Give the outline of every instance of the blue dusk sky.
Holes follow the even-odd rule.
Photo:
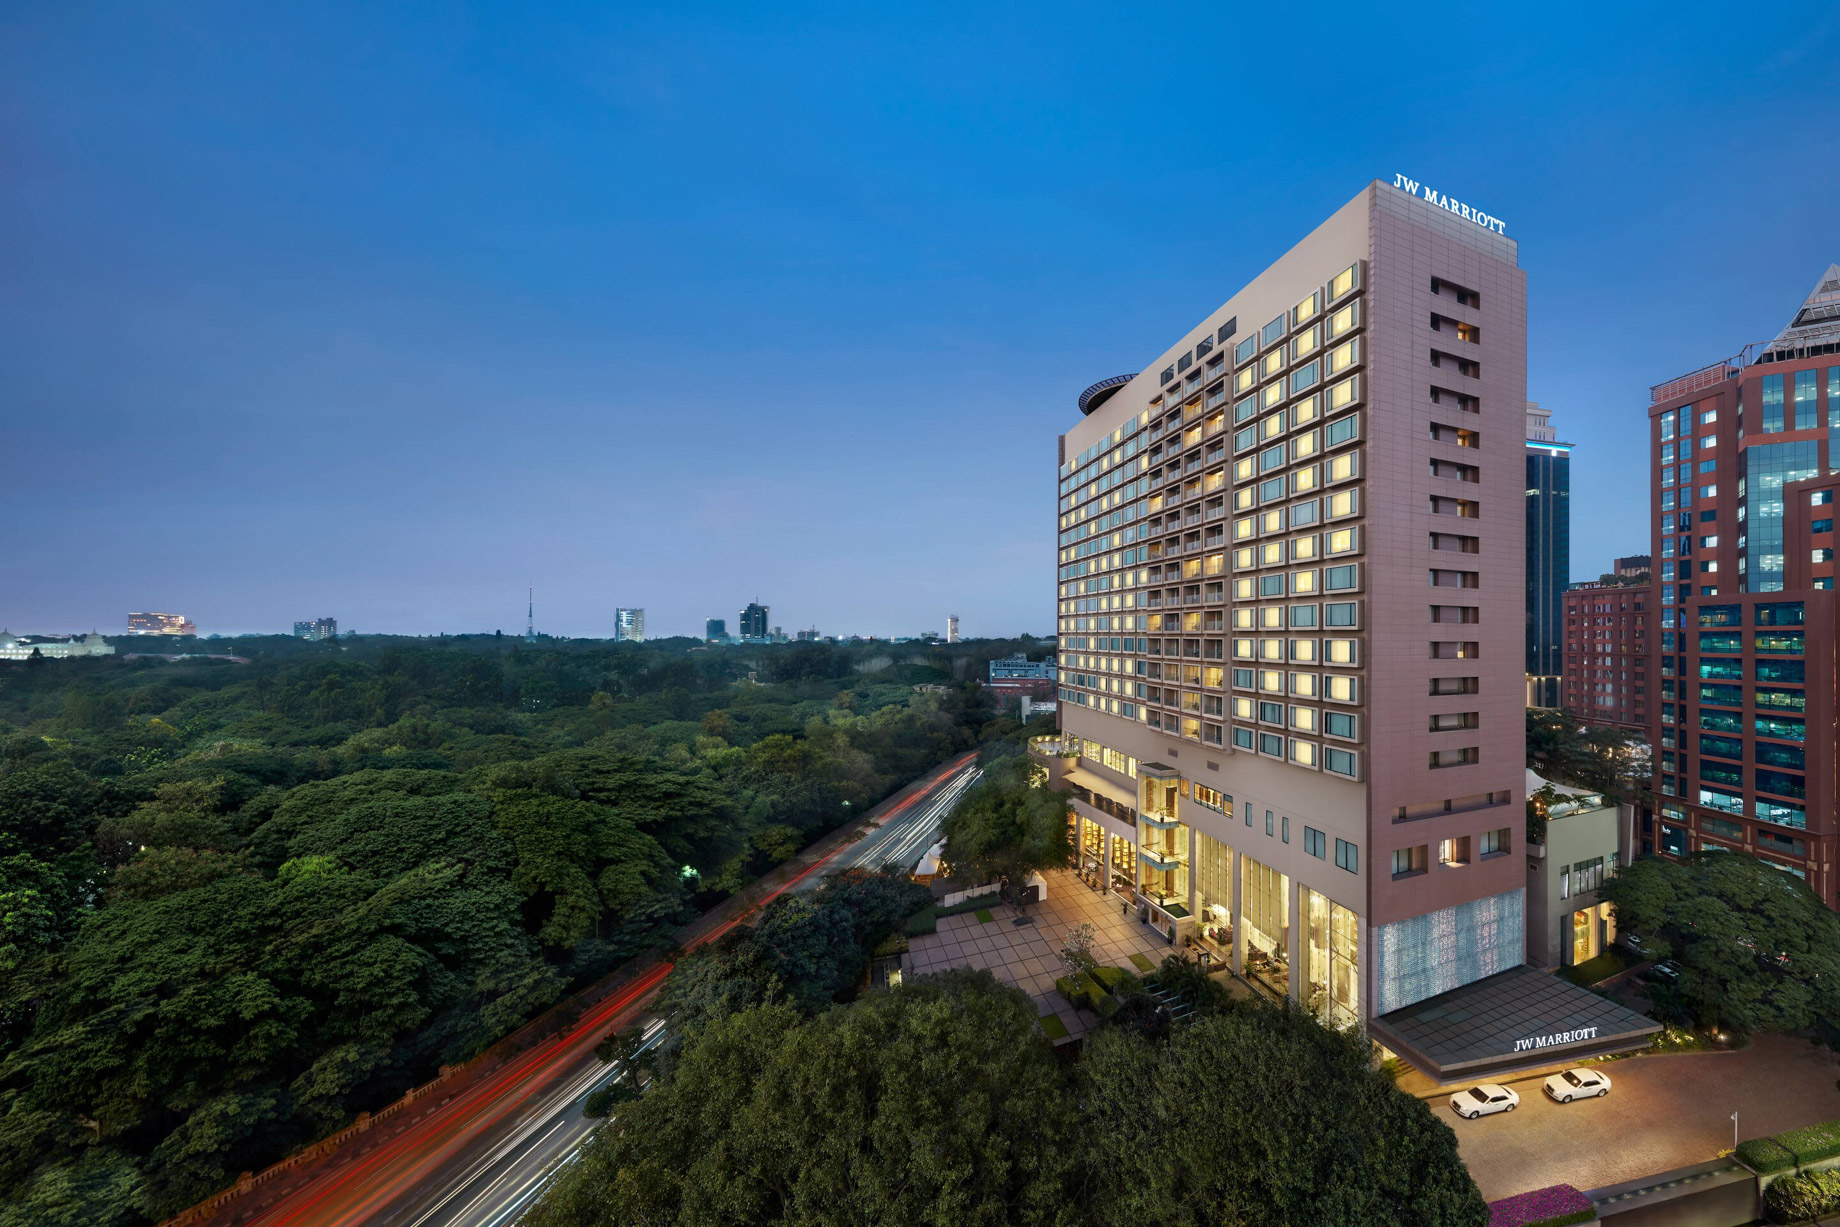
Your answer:
[[[0,510],[10,539],[0,562],[0,622],[16,632],[119,631],[128,610],[182,611],[207,632],[279,631],[325,613],[361,631],[521,630],[528,582],[545,631],[604,637],[617,604],[644,605],[652,635],[689,632],[757,597],[787,630],[911,634],[959,612],[967,636],[1052,631],[1054,436],[1077,420],[1074,396],[1093,379],[1140,368],[1370,180],[1406,173],[1505,219],[1530,280],[1529,392],[1575,444],[1572,574],[1585,579],[1646,546],[1645,413],[1649,386],[1776,334],[1840,247],[1840,4],[1283,5],[127,4],[18,0],[0,7]]]

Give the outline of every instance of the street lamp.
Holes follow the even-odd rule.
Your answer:
[[[1739,1117],[1738,1112],[1734,1111],[1730,1117],[1734,1127],[1733,1153],[1738,1148],[1738,1125]]]

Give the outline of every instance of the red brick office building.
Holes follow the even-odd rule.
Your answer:
[[[1656,629],[1652,656],[1658,693],[1650,708],[1658,810],[1653,837],[1655,851],[1670,856],[1705,849],[1742,849],[1805,879],[1830,906],[1840,905],[1834,862],[1840,789],[1837,785],[1836,628],[1833,508],[1840,464],[1840,265],[1830,266],[1786,329],[1773,340],[1651,389]]]
[[[1605,584],[1578,584],[1562,594],[1563,668],[1560,701],[1561,709],[1592,724],[1618,727],[1647,735],[1649,726],[1651,623],[1654,594],[1649,587]]]

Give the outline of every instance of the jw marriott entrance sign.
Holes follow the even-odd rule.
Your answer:
[[[1524,964],[1368,1020],[1369,1032],[1381,1044],[1439,1082],[1469,1079],[1642,1048],[1661,1026],[1615,1001]]]
[[[1590,1026],[1548,1035],[1520,1039],[1516,1041],[1514,1050],[1518,1052],[1536,1049],[1542,1049],[1550,1046],[1570,1044],[1596,1038],[1599,1028],[1595,1026]]]
[[[1448,196],[1433,189],[1427,184],[1396,174],[1394,178],[1394,185],[1409,195],[1414,195],[1496,233],[1505,235],[1505,221]]]

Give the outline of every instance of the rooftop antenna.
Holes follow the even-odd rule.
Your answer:
[[[536,640],[534,629],[534,585],[527,589],[527,627],[525,641],[533,644]]]

